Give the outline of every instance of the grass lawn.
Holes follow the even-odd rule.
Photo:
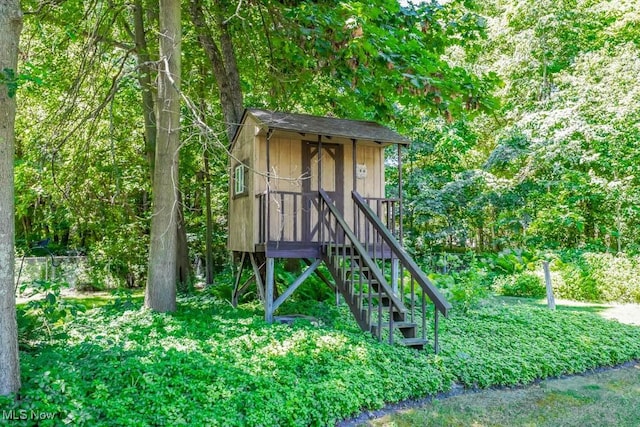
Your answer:
[[[21,362],[23,387],[17,402],[0,397],[2,416],[28,414],[14,425],[59,425],[63,423],[92,426],[202,425],[221,426],[246,425],[283,426],[330,425],[366,410],[382,408],[386,403],[447,392],[456,384],[479,389],[526,384],[542,378],[583,372],[602,366],[612,366],[640,357],[640,328],[603,319],[599,314],[586,309],[549,311],[534,304],[521,304],[499,300],[441,322],[441,353],[436,355],[377,342],[360,331],[345,307],[336,308],[327,303],[303,302],[285,304],[283,312],[310,314],[320,319],[322,326],[316,328],[303,319],[292,326],[264,324],[261,306],[248,304],[234,310],[229,303],[201,294],[180,299],[177,313],[161,314],[140,310],[140,298],[114,298],[102,306],[93,301],[86,305],[96,307],[70,317],[67,302],[48,301],[68,314],[47,325],[47,334],[39,326],[43,316],[36,310],[21,318]],[[29,419],[31,412],[55,417],[42,420]]]
[[[550,426],[603,426],[634,427],[640,424],[640,363],[628,367],[616,368],[593,374],[572,376],[568,378],[548,380],[529,386],[510,389],[475,392],[448,398],[435,400],[423,406],[387,415],[362,425],[381,427],[428,426]]]

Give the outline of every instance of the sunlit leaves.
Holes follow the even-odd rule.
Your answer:
[[[492,100],[488,90],[496,81],[475,76],[467,70],[448,62],[444,56],[448,47],[463,45],[482,36],[485,21],[454,1],[443,5],[436,2],[412,6],[401,6],[397,1],[381,1],[375,4],[356,2],[330,4],[304,2],[287,10],[284,16],[291,23],[282,34],[288,40],[273,41],[284,48],[280,53],[288,53],[276,67],[285,67],[292,61],[300,66],[299,73],[318,73],[334,85],[331,108],[347,115],[389,120],[394,119],[404,109],[426,109],[446,117],[459,116],[463,111],[491,107]]]

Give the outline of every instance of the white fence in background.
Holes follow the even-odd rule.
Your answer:
[[[15,266],[15,276],[17,292],[20,293],[20,287],[36,280],[61,281],[69,284],[69,288],[75,288],[77,283],[81,276],[86,275],[86,256],[44,256],[42,257],[16,257]]]

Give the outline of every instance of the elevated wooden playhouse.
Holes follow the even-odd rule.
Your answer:
[[[229,221],[228,248],[241,260],[235,282],[233,303],[254,280],[265,307],[265,319],[271,322],[278,307],[314,272],[342,296],[361,328],[380,339],[422,349],[433,335],[433,348],[438,351],[438,315],[447,315],[451,306],[402,247],[402,198],[385,198],[384,153],[387,146],[397,145],[398,194],[402,195],[402,147],[409,144],[409,140],[377,123],[252,109],[246,109],[231,146]],[[304,260],[307,269],[279,295],[274,285],[274,263],[276,258],[294,258]],[[323,261],[327,265],[332,281],[316,269]],[[244,268],[251,270],[251,278],[242,283]]]

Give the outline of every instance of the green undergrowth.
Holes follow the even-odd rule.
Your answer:
[[[494,386],[505,386],[529,383],[537,379],[584,372],[599,367],[617,365],[627,361],[640,358],[640,328],[604,319],[594,313],[570,309],[553,311],[528,304],[497,304],[466,312],[465,317],[455,317],[443,322],[441,334],[444,342],[440,355],[444,364],[453,374],[457,381],[468,387],[484,388]]]
[[[0,408],[17,416],[24,414],[26,419],[14,425],[119,425],[126,426],[171,425],[253,426],[328,425],[366,409],[381,408],[385,403],[448,391],[455,382],[477,387],[526,383],[538,378],[583,371],[640,357],[640,329],[605,320],[592,313],[554,312],[526,305],[491,305],[442,321],[440,355],[381,344],[359,331],[346,309],[318,303],[289,304],[283,308],[290,312],[310,314],[319,319],[320,327],[301,319],[292,326],[264,323],[260,306],[247,304],[235,310],[226,302],[198,296],[181,299],[178,313],[161,314],[140,310],[138,301],[135,306],[110,304],[81,313],[60,327],[65,332],[21,352],[23,389],[16,403],[0,399]],[[55,420],[30,420],[31,413],[55,414]]]

